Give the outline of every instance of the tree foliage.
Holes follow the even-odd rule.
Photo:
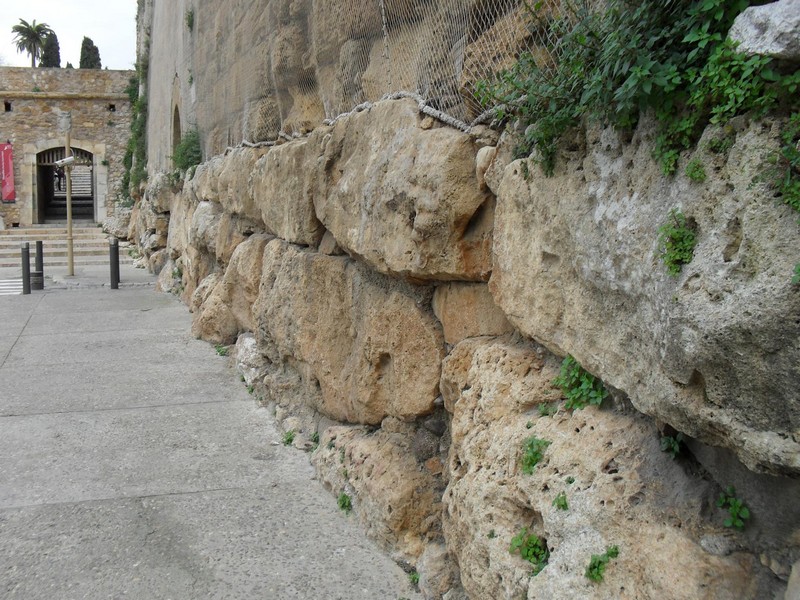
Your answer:
[[[101,69],[101,62],[99,50],[90,38],[84,37],[82,42],[80,55],[79,68],[84,69]]]
[[[30,23],[20,18],[19,23],[11,28],[14,35],[14,42],[18,51],[29,54],[31,58],[31,67],[35,67],[37,61],[41,55],[45,40],[48,35],[53,33],[50,27],[45,23],[37,23],[35,19]]]
[[[47,68],[60,68],[61,66],[60,47],[57,35],[52,31],[46,38],[44,43],[39,66]]]

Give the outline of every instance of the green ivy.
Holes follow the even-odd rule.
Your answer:
[[[532,53],[523,53],[513,67],[498,74],[494,80],[478,83],[475,96],[485,106],[501,105],[496,114],[502,120],[513,114],[526,129],[514,154],[519,158],[533,153],[547,175],[553,175],[559,140],[584,118],[621,128],[634,128],[643,111],[653,111],[659,124],[654,155],[667,175],[676,170],[681,151],[693,146],[708,123],[722,123],[739,114],[753,110],[762,114],[783,100],[794,98],[795,74],[781,75],[770,69],[771,58],[738,54],[734,44],[724,38],[737,15],[751,3],[745,0],[610,0],[605,11],[592,11],[588,0],[567,3],[566,15],[547,19],[543,1],[528,5],[536,27],[546,29],[550,38],[558,40],[556,65],[539,65]]]
[[[552,381],[553,385],[560,387],[566,398],[565,408],[573,410],[582,409],[590,404],[599,406],[609,393],[601,380],[580,367],[582,366],[569,354],[562,362],[560,375]]]
[[[667,222],[659,228],[659,239],[660,257],[666,266],[670,275],[675,276],[680,274],[682,266],[691,262],[696,242],[696,235],[689,225],[683,213],[674,208],[669,214]]]
[[[603,581],[606,567],[612,558],[618,558],[619,552],[618,546],[614,545],[606,549],[605,553],[598,555],[592,555],[589,564],[586,569],[585,574],[586,577],[595,582],[599,582]]]

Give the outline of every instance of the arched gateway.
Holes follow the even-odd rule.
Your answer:
[[[58,147],[39,152],[36,156],[36,173],[37,179],[36,192],[37,222],[60,221],[67,218],[67,195],[66,174],[64,169],[57,167],[55,163],[65,157],[65,147]],[[71,193],[72,215],[74,220],[93,220],[95,216],[95,200],[93,170],[93,156],[91,152],[78,148],[71,148],[75,160],[71,174]]]

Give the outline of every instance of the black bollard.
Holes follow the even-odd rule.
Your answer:
[[[26,242],[21,245],[22,276],[23,290],[23,295],[28,295],[31,293],[30,276],[30,244]]]
[[[118,239],[115,237],[109,237],[109,244],[110,268],[110,285],[111,289],[118,289],[120,280],[119,257],[119,250]]]
[[[44,290],[43,257],[43,241],[35,241],[36,246],[35,269],[30,275],[31,289],[34,290]]]
[[[35,271],[43,272],[43,241],[35,241],[36,246]]]

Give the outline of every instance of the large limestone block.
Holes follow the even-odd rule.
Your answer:
[[[474,338],[460,343],[443,363],[442,388],[448,409],[452,412],[448,486],[444,496],[443,530],[449,551],[458,558],[463,586],[471,600],[493,600],[497,598],[659,598],[710,599],[774,597],[784,585],[760,564],[757,553],[742,551],[747,542],[728,534],[721,524],[725,514],[713,505],[718,488],[660,450],[658,434],[649,419],[624,411],[590,408],[572,413],[562,410],[552,417],[539,417],[536,404],[554,399],[550,381],[558,373],[558,361],[535,344],[513,343],[510,338]],[[536,576],[531,578],[531,565],[509,550],[510,541],[524,528],[545,540],[550,552],[549,564]],[[602,584],[594,583],[583,576],[592,554],[602,554],[611,544],[619,546],[619,557],[608,564]],[[521,472],[524,441],[531,436],[551,442],[530,476]],[[711,555],[700,544],[708,538],[725,541],[726,550]],[[563,491],[569,510],[560,510],[552,502]]]
[[[430,292],[374,273],[363,265],[348,258],[316,254],[274,239],[265,249],[260,292],[254,310],[259,341],[274,364],[286,366],[320,392],[309,400],[317,403],[314,408],[329,417],[343,422],[377,424],[388,414],[407,421],[431,411],[438,393],[439,372],[443,349],[441,328],[429,308]]]
[[[588,370],[627,394],[637,409],[711,445],[731,448],[751,470],[800,476],[800,295],[790,281],[800,243],[796,212],[777,202],[769,186],[757,183],[765,168],[756,158],[775,145],[778,127],[753,123],[736,135],[736,142],[727,157],[703,150],[710,138],[724,132],[708,129],[694,157],[705,163],[708,180],[700,185],[681,175],[665,179],[651,156],[652,129],[644,123],[628,145],[610,130],[588,132],[586,159],[573,159],[552,178],[546,178],[531,164],[529,181],[520,162],[509,164],[500,183],[495,228],[495,263],[490,288],[499,306],[519,330],[561,355],[572,354]],[[670,277],[657,255],[659,230],[675,207],[696,225],[698,243],[692,260],[677,277]]]
[[[255,330],[253,306],[259,291],[263,255],[266,244],[273,238],[265,234],[258,234],[252,236],[237,246],[221,280],[196,312],[192,327],[192,331],[195,336],[214,343],[233,344],[240,332]]]
[[[255,204],[260,210],[260,217],[267,231],[289,242],[303,245],[316,246],[324,233],[324,229],[316,216],[313,203],[320,150],[318,144],[302,139],[278,146],[259,159],[255,165],[250,182],[250,192]]]
[[[167,248],[173,261],[186,252],[189,244],[189,234],[194,214],[197,204],[194,200],[192,195],[188,193],[188,186],[185,186],[180,193],[173,195],[170,206],[170,215]]]
[[[197,166],[193,177],[190,181],[191,193],[196,196],[198,201],[203,201],[220,202],[220,192],[219,185],[220,175],[225,165],[225,159],[224,155],[218,155]]]
[[[267,150],[243,147],[232,150],[224,156],[218,178],[219,201],[226,212],[239,217],[243,217],[260,224],[261,220],[261,210],[254,201],[249,183],[250,178],[257,161]]]
[[[424,552],[426,544],[439,537],[441,513],[442,478],[434,474],[416,461],[410,446],[410,437],[382,429],[371,433],[359,427],[329,427],[321,437],[319,447],[312,458],[320,481],[337,496],[343,492],[351,496],[355,515],[369,536],[398,558],[414,564]]]
[[[800,0],[779,0],[763,6],[752,6],[743,11],[736,19],[729,33],[729,37],[739,44],[738,50],[749,55],[757,54],[795,61],[800,61]]]
[[[500,335],[513,331],[513,327],[495,303],[485,283],[463,283],[455,282],[439,285],[434,294],[432,305],[435,314],[443,326],[445,341],[449,344],[456,344],[466,338],[479,336]]]
[[[319,173],[319,191],[314,198],[317,216],[345,250],[381,272],[418,279],[485,280],[491,271],[492,197],[480,189],[474,168],[477,149],[469,136],[451,128],[422,129],[416,104],[410,100],[380,102],[370,110],[354,114],[338,122],[329,132],[315,132],[311,139],[320,139],[324,147],[324,158]]]
[[[188,239],[188,243],[200,252],[208,254],[216,258],[217,241],[220,222],[223,212],[219,204],[207,201],[202,201],[197,206],[192,215]]]
[[[172,184],[168,175],[163,172],[158,172],[149,179],[144,198],[150,203],[156,212],[169,212],[174,193]]]

